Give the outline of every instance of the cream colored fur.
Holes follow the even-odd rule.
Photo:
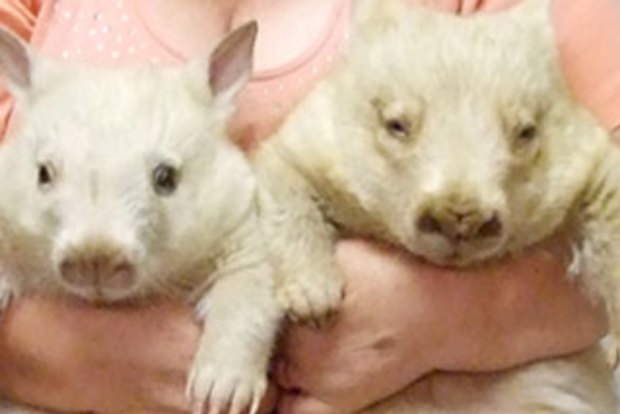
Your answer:
[[[0,258],[4,301],[8,296],[35,291],[64,295],[73,294],[87,299],[108,302],[138,300],[145,297],[166,296],[185,301],[195,307],[197,320],[207,323],[189,377],[187,393],[199,413],[205,405],[210,412],[255,412],[267,386],[267,368],[282,312],[274,299],[272,272],[259,231],[255,203],[256,181],[243,154],[226,138],[226,124],[232,108],[232,93],[228,89],[218,96],[210,90],[206,64],[196,64],[176,69],[131,69],[110,71],[65,66],[44,60],[27,51],[31,61],[3,60],[3,65],[22,64],[18,69],[29,71],[30,84],[12,85],[18,101],[14,131],[0,147]],[[137,265],[137,281],[130,291],[78,289],[65,283],[59,276],[57,258],[68,245],[78,245],[93,235],[111,240]],[[178,167],[180,177],[177,191],[167,196],[158,196],[152,185],[153,169],[162,161]],[[37,186],[38,168],[43,162],[54,166],[56,178],[50,189]],[[23,412],[18,408],[0,407],[0,413]],[[12,41],[5,32],[2,40]]]
[[[262,186],[261,207],[277,266],[279,296],[294,319],[320,321],[338,308],[343,285],[333,257],[335,240],[348,234],[364,235],[397,245],[439,264],[462,266],[512,254],[564,228],[572,232],[579,254],[580,282],[608,305],[613,333],[620,334],[618,290],[620,286],[620,156],[604,129],[573,98],[560,71],[549,15],[549,1],[529,0],[505,13],[462,18],[409,7],[392,0],[360,0],[353,42],[342,65],[310,94],[271,141],[264,145],[255,162]],[[520,414],[551,413],[614,413],[612,375],[596,348],[583,354],[535,364],[501,374],[483,376],[436,374],[425,380],[426,384],[402,393],[364,413]],[[479,214],[495,213],[503,226],[498,235],[452,243],[437,234],[420,231],[417,224],[425,207],[469,208]],[[533,125],[536,133],[522,132]]]

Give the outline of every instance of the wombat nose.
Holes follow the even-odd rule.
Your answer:
[[[74,250],[63,259],[60,263],[59,269],[62,279],[69,284],[78,287],[85,288],[87,287],[117,289],[127,289],[131,287],[135,280],[135,268],[133,264],[122,255],[102,252],[98,253],[85,254],[78,250]]]
[[[422,213],[417,220],[417,227],[420,232],[425,233],[437,233],[453,241],[478,239],[496,237],[501,235],[503,227],[502,223],[497,212],[486,213],[479,210],[474,210],[460,211],[449,208],[429,208]]]

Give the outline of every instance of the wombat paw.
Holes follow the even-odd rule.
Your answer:
[[[250,369],[242,369],[226,366],[213,361],[205,364],[195,365],[191,371],[186,392],[188,397],[192,401],[192,414],[218,414],[222,413],[235,414],[247,413],[256,414],[267,388],[267,381],[265,373]]]
[[[294,322],[300,322],[309,324],[315,327],[322,327],[326,325],[336,313],[339,307],[343,297],[344,288],[342,278],[337,275],[330,274],[329,277],[324,277],[319,280],[312,277],[301,277],[294,282],[282,287],[278,293],[278,297],[281,303],[287,311],[288,317]]]

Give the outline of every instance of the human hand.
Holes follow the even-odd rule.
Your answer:
[[[64,412],[86,412],[136,414],[140,413],[161,414],[189,412],[189,403],[185,397],[185,389],[188,372],[200,334],[200,327],[194,321],[189,307],[171,303],[161,302],[139,307],[117,307],[97,308],[83,304],[40,297],[28,297],[18,300],[0,320],[0,394],[35,405]],[[273,404],[274,393],[265,402],[265,412],[269,412],[269,404]]]
[[[359,240],[342,241],[337,248],[337,259],[348,282],[345,299],[338,317],[333,326],[324,331],[295,326],[291,328],[285,342],[277,371],[278,381],[286,390],[278,406],[281,414],[339,414],[356,411],[399,390],[428,372],[437,369],[452,371],[490,371],[504,369],[536,359],[575,352],[593,344],[606,332],[606,321],[602,309],[596,308],[564,274],[568,258],[565,242],[554,239],[519,258],[507,260],[476,270],[454,271],[433,267],[398,251]]]

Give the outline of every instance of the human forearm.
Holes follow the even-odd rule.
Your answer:
[[[604,309],[587,296],[577,280],[571,280],[566,273],[567,258],[563,258],[559,248],[550,243],[529,253],[519,260],[511,260],[485,269],[486,274],[472,274],[471,278],[484,277],[486,281],[452,282],[452,286],[462,290],[456,299],[466,306],[453,305],[451,313],[448,309],[443,315],[455,315],[453,328],[456,335],[457,347],[442,347],[446,353],[440,357],[438,368],[459,371],[488,371],[504,369],[535,360],[579,351],[593,344],[605,334],[607,328]]]
[[[337,322],[331,329],[321,332],[299,327],[292,330],[284,351],[289,363],[281,365],[280,380],[287,388],[301,388],[306,395],[287,394],[280,406],[284,414],[334,414],[358,409],[387,396],[434,369],[465,371],[489,371],[508,368],[529,361],[568,353],[583,349],[595,343],[605,331],[605,318],[564,274],[567,260],[563,243],[556,240],[516,260],[473,271],[449,271],[430,266],[401,252],[358,240],[352,240],[339,243],[337,258],[347,278],[347,293]]]
[[[20,299],[0,323],[0,393],[29,403],[64,411],[95,411],[99,413],[127,412],[180,413],[186,408],[184,393],[186,374],[199,332],[187,308],[168,303],[136,308],[101,309],[36,297]]]
[[[190,307],[170,302],[160,301],[138,307],[122,306],[99,308],[83,304],[40,297],[25,297],[16,302],[0,320],[0,395],[61,412],[94,412],[100,414],[179,414],[189,412],[189,402],[184,395],[188,372],[198,341],[201,329],[195,321]],[[263,412],[268,412],[274,401],[275,394],[272,390],[263,402]]]
[[[349,303],[351,307],[361,307],[363,303],[374,303],[376,316],[370,323],[400,323],[400,333],[411,337],[411,345],[419,347],[421,337],[432,346],[434,363],[430,368],[486,371],[506,368],[543,357],[573,352],[589,346],[606,332],[606,321],[602,307],[598,309],[577,284],[567,277],[566,268],[570,260],[564,240],[556,238],[532,249],[516,259],[512,258],[480,268],[464,270],[448,270],[429,265],[405,254],[351,240],[339,248],[339,258],[350,277],[365,277],[365,280],[349,281],[349,287],[354,283],[368,286],[352,286],[355,295]]]

